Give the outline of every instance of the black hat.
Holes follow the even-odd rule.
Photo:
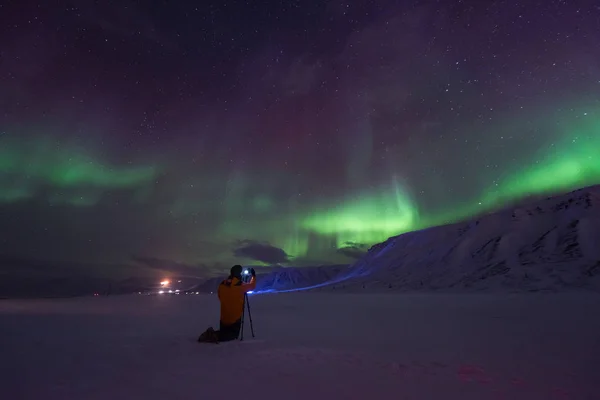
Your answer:
[[[230,274],[233,277],[237,277],[235,278],[241,279],[243,268],[241,265],[233,265],[235,266],[231,267]]]

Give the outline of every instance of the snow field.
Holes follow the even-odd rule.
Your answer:
[[[0,300],[0,385],[5,399],[228,399],[241,396],[245,399],[363,399],[367,398],[430,399],[545,399],[599,400],[600,394],[600,296],[593,294],[360,294],[292,293],[251,296],[252,315],[257,337],[252,340],[248,324],[245,330],[246,341],[217,344],[197,344],[196,337],[209,325],[217,325],[219,303],[215,296],[124,296],[54,300]]]

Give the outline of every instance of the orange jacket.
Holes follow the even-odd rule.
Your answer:
[[[221,303],[220,320],[223,324],[233,324],[242,318],[245,296],[246,293],[253,290],[256,286],[256,280],[254,276],[249,283],[244,283],[236,277],[222,281],[218,288],[218,297]]]

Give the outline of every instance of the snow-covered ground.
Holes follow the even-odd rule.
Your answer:
[[[210,324],[217,322],[218,306],[216,296],[124,296],[54,300],[0,301],[0,388],[3,399],[212,399],[372,399],[383,398],[408,400],[561,399],[585,400],[600,399],[600,296],[596,294],[363,294],[295,293],[252,296],[251,302],[256,338],[252,339],[247,325],[245,341],[220,344],[198,344],[195,337]]]

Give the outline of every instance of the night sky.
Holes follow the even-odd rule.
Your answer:
[[[232,1],[84,0],[49,2],[23,0],[0,3],[0,253],[7,257],[117,265],[160,259],[210,269],[228,268],[231,263],[301,265],[350,262],[373,243],[403,232],[462,219],[532,195],[546,195],[600,182],[600,10],[597,1],[491,1],[487,0],[423,1]]]

